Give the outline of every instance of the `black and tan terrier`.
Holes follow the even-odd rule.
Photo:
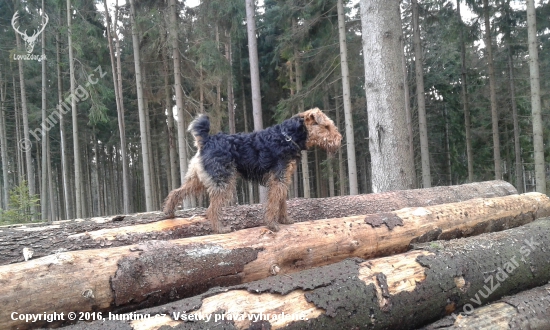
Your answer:
[[[223,134],[209,135],[210,127],[209,118],[205,115],[198,116],[190,125],[188,130],[194,135],[197,152],[190,162],[183,186],[170,192],[164,204],[164,211],[168,218],[173,217],[176,207],[188,195],[198,195],[205,191],[209,194],[210,204],[206,214],[212,225],[213,231],[219,233],[229,232],[229,228],[220,225],[222,207],[232,200],[235,189],[237,172],[245,179],[257,182],[268,187],[267,205],[265,211],[265,223],[271,231],[279,231],[278,223],[285,224],[293,223],[287,214],[286,201],[289,185],[302,151],[316,145],[333,154],[340,146],[342,137],[334,123],[320,109],[316,108],[298,114],[280,124],[253,133]]]

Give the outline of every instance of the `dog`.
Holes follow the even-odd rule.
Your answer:
[[[215,233],[228,233],[231,229],[220,225],[222,207],[232,200],[236,185],[237,172],[243,178],[267,186],[268,194],[264,217],[265,223],[270,230],[275,232],[279,230],[279,224],[289,224],[293,222],[288,216],[286,205],[289,185],[302,151],[314,146],[320,147],[334,154],[340,146],[342,137],[332,120],[316,107],[298,114],[278,124],[257,132],[232,134],[219,133],[215,135],[210,135],[210,121],[206,115],[200,115],[190,123],[188,130],[194,136],[197,152],[191,160],[182,186],[170,192],[164,203],[164,212],[168,218],[173,218],[176,207],[189,195],[197,196],[206,191],[211,199],[206,214]]]

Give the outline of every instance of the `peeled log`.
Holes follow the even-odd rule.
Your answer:
[[[217,289],[198,296],[135,312],[135,315],[149,315],[151,319],[111,322],[112,327],[123,326],[138,330],[151,330],[170,325],[179,329],[279,329],[414,329],[450,314],[462,312],[468,304],[478,307],[515,292],[546,284],[550,279],[550,261],[546,244],[550,239],[550,219],[546,218],[515,229],[456,240],[431,242],[421,249],[398,255],[365,261],[356,258],[290,275],[276,276],[231,288]],[[523,294],[502,299],[511,309],[524,310],[518,315],[517,321],[531,320],[531,323],[514,323],[510,329],[535,329],[548,329],[549,294],[548,285],[526,300]],[[211,316],[210,321],[181,322],[183,313],[187,318],[191,315]],[[257,317],[269,315],[271,319],[255,322],[248,316]],[[302,321],[279,317],[283,311],[287,316],[304,317]],[[225,322],[214,322],[215,315],[224,316]],[[466,329],[484,329],[465,322]],[[82,323],[68,329],[82,329]],[[91,326],[102,324],[94,321]],[[536,324],[537,317],[541,322]]]
[[[99,218],[59,221],[51,225],[35,225],[0,227],[0,265],[24,261],[23,248],[32,248],[34,258],[50,255],[60,251],[70,251],[111,247],[128,245],[154,239],[167,240],[212,234],[209,223],[204,218],[204,208],[176,212],[178,217],[192,217],[187,219],[174,219],[159,221],[165,217],[159,212],[155,212]],[[517,194],[516,188],[504,181],[488,181],[454,186],[412,190],[397,191],[374,194],[313,199],[293,199],[288,201],[289,215],[297,222],[321,219],[339,218],[357,215],[387,212],[409,207],[429,206],[464,201],[475,198],[489,198]],[[224,208],[223,222],[236,230],[263,225],[263,206],[259,204],[230,207]]]
[[[426,327],[422,330],[433,330],[437,329],[450,330],[480,330],[489,329],[494,330],[537,329],[550,329],[550,284],[521,292],[515,295],[506,297],[495,303],[475,309],[471,312],[458,315],[449,316]]]
[[[21,311],[27,313],[82,311],[104,311],[124,307],[151,306],[163,301],[177,299],[198,294],[216,286],[227,286],[259,280],[277,274],[289,274],[302,270],[338,262],[349,257],[371,258],[406,251],[410,244],[477,234],[521,225],[550,214],[550,199],[539,192],[488,199],[476,199],[464,202],[420,208],[410,208],[388,213],[312,221],[284,226],[276,234],[263,228],[252,228],[228,234],[189,238],[170,241],[153,241],[144,244],[106,249],[60,253],[26,262],[0,267],[0,305],[5,307],[0,311],[0,320],[9,320],[8,311]],[[6,327],[29,326],[19,320],[5,322]]]

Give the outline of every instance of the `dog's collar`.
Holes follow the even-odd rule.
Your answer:
[[[285,137],[285,141],[290,142],[292,142],[294,145],[298,150],[301,150],[301,147],[293,140],[291,136],[288,135],[285,131],[281,131],[282,135]]]

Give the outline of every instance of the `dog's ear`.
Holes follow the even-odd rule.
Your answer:
[[[305,114],[304,119],[306,124],[315,125],[319,125],[324,126],[328,124],[326,121],[326,117],[322,112],[322,111],[317,108],[316,108],[306,111]]]

